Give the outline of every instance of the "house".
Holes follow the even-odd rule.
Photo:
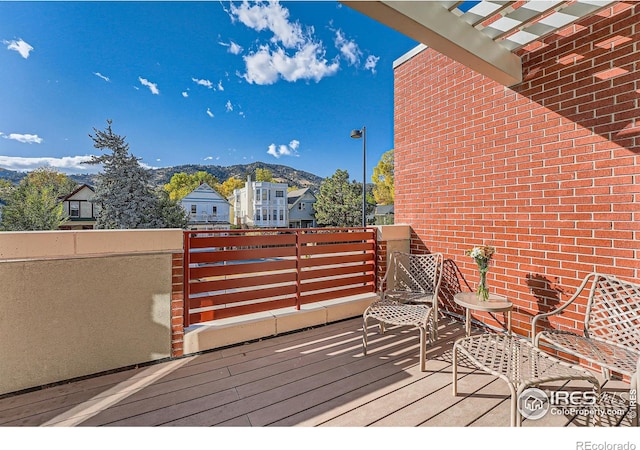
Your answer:
[[[389,205],[376,205],[374,212],[374,225],[389,225],[394,223],[394,205],[393,204]]]
[[[288,192],[287,197],[289,216],[289,228],[312,228],[316,227],[314,204],[316,202],[316,198],[310,188],[305,188],[303,189],[299,189]]]
[[[244,188],[234,190],[233,199],[234,223],[241,227],[276,228],[289,227],[287,197],[287,192],[288,186],[286,183],[260,182],[253,182],[249,176]]]
[[[98,212],[98,206],[93,203],[95,192],[94,188],[86,184],[82,184],[69,194],[59,199],[62,203],[64,212],[68,217],[68,220],[58,228],[64,230],[72,230],[93,229],[95,225]]]
[[[206,183],[202,183],[180,201],[181,205],[189,215],[188,227],[192,229],[209,229],[215,227],[221,227],[228,228],[230,221],[230,203]]]

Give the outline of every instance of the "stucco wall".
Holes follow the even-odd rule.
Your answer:
[[[0,394],[11,392],[154,360],[171,356],[171,328],[172,254],[182,252],[182,230],[136,230],[108,231],[88,230],[48,232],[0,233]]]
[[[615,9],[615,16],[596,15],[575,26],[572,35],[551,35],[538,49],[523,55],[524,83],[509,89],[430,49],[423,50],[395,68],[395,221],[410,224],[415,233],[411,248],[443,252],[451,270],[447,282],[457,284],[456,289],[474,289],[478,281],[478,269],[464,251],[476,245],[492,245],[498,249],[488,275],[491,290],[514,301],[514,331],[527,336],[532,315],[555,307],[570,296],[586,273],[597,271],[632,280],[640,279],[640,3],[627,3]],[[484,317],[490,324],[497,324],[488,314]]]

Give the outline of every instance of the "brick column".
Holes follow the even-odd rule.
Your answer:
[[[183,321],[184,310],[183,305],[183,293],[184,273],[183,262],[184,258],[182,253],[174,253],[172,256],[172,279],[171,302],[171,348],[171,357],[178,357],[183,355],[184,332]]]

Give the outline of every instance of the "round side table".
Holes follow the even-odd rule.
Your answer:
[[[507,330],[508,334],[511,334],[511,314],[513,304],[504,297],[496,294],[490,294],[488,301],[479,301],[475,292],[461,292],[454,295],[454,299],[455,303],[465,308],[465,326],[466,336],[470,336],[471,328],[471,310],[491,312],[507,312]]]

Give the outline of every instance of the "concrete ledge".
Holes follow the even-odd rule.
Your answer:
[[[303,305],[299,311],[292,308],[285,308],[269,312],[251,314],[229,319],[223,319],[199,324],[185,329],[184,340],[184,355],[191,354],[288,332],[325,324],[353,317],[361,316],[366,308],[373,300],[378,298],[377,294],[366,294],[329,301],[321,302],[308,305]]]
[[[29,260],[62,259],[116,255],[126,255],[148,253],[181,253],[183,249],[183,231],[179,229],[148,229],[143,230],[76,230],[9,232],[0,233],[0,260]]]

